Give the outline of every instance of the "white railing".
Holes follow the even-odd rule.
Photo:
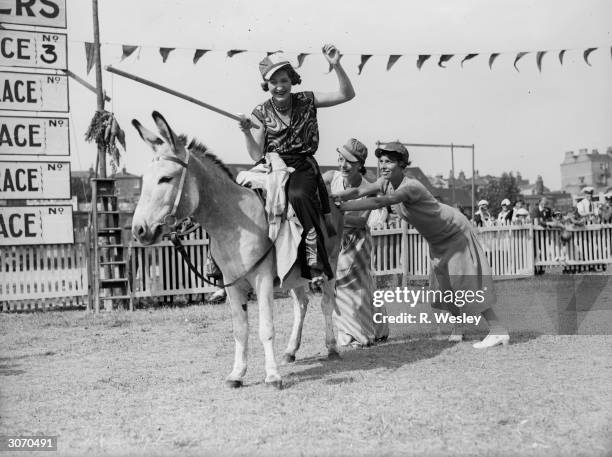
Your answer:
[[[170,241],[163,241],[155,245],[145,246],[135,242],[129,243],[129,253],[132,289],[133,296],[137,298],[207,293],[217,289],[199,278],[187,265]],[[188,235],[181,242],[188,254],[191,263],[204,275],[209,246],[209,241],[202,229],[200,228]]]
[[[70,244],[31,246],[0,246],[0,305],[3,311],[13,311],[58,308],[85,307],[89,298],[89,284],[88,263],[90,242],[88,229],[75,230],[75,244]]]
[[[3,311],[79,307],[85,307],[89,299],[89,263],[91,245],[88,230],[75,230],[75,245],[23,246],[0,247],[0,306]],[[612,263],[612,224],[595,224],[571,230],[571,237],[564,243],[561,229],[547,229],[530,225],[498,226],[475,229],[491,265],[495,278],[524,277],[533,275],[536,267],[579,265],[600,265]],[[132,294],[135,298],[156,297],[207,293],[215,290],[191,272],[171,243],[166,241],[152,246],[142,246],[134,242],[127,243]],[[427,278],[429,271],[429,251],[427,243],[417,231],[405,224],[372,230],[372,270],[375,275],[401,274],[405,278]],[[204,233],[198,229],[183,242],[193,264],[203,273],[205,269],[209,243]]]

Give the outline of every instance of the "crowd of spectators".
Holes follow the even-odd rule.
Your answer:
[[[514,205],[508,198],[503,199],[500,208],[495,211],[490,210],[488,201],[483,199],[478,202],[478,209],[474,215],[473,222],[477,227],[486,227],[502,225],[510,225],[533,224],[541,227],[556,228],[569,225],[577,227],[589,224],[612,224],[612,192],[605,193],[603,202],[598,202],[593,199],[594,189],[586,186],[583,190],[584,198],[579,201],[576,206],[564,214],[552,207],[548,198],[544,196],[528,211],[523,200],[517,200]]]

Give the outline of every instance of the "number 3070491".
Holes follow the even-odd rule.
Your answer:
[[[37,451],[35,450],[41,451],[45,450],[52,451],[57,451],[57,437],[49,436],[4,436],[0,438],[0,451],[8,451],[15,450],[24,451],[28,450]]]

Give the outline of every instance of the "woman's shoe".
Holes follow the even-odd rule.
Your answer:
[[[484,349],[492,347],[499,345],[507,346],[509,343],[509,334],[489,334],[481,341],[474,344],[473,343],[473,347],[477,349]]]

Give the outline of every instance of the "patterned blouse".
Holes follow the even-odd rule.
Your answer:
[[[292,100],[292,111],[289,126],[283,122],[274,108],[270,99],[254,108],[253,114],[263,126],[265,135],[264,144],[264,153],[271,152],[276,152],[280,155],[296,155],[312,156],[318,148],[319,136],[314,96],[313,92],[299,92],[291,94]]]

